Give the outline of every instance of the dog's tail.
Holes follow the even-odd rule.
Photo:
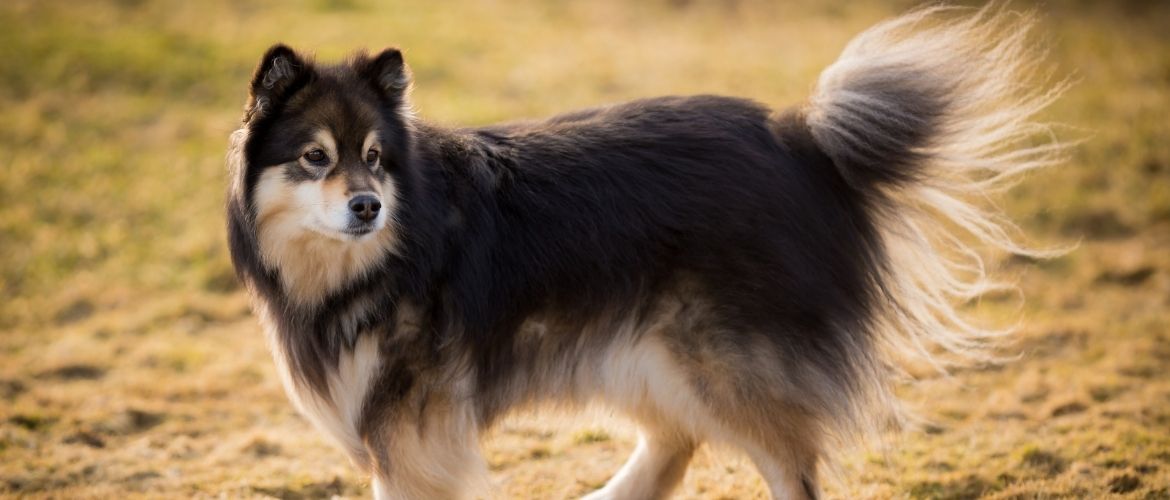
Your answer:
[[[837,61],[823,72],[803,116],[815,142],[861,199],[872,202],[885,268],[874,278],[879,297],[874,327],[880,344],[943,368],[952,362],[993,357],[992,341],[1012,330],[979,326],[957,311],[958,305],[1005,286],[989,278],[983,265],[987,250],[1035,256],[1053,252],[1033,250],[1022,244],[1018,229],[988,202],[988,195],[1005,188],[1023,173],[1059,162],[1067,146],[1054,138],[1049,126],[1032,121],[1035,115],[1060,95],[1065,84],[1046,85],[1048,76],[1029,40],[1032,15],[1008,12],[996,4],[963,14],[956,7],[927,7],[881,23],[851,40]]]

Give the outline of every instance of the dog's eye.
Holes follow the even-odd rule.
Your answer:
[[[327,158],[325,153],[320,149],[313,149],[303,155],[306,160],[313,163],[318,163],[323,162]]]
[[[374,149],[370,149],[367,153],[366,159],[367,163],[372,165],[376,163],[379,159],[379,155],[378,151]]]

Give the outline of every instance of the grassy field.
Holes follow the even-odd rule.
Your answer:
[[[779,107],[799,102],[851,35],[913,3],[725,1],[559,2],[307,0],[285,4],[256,0],[78,2],[7,0],[0,2],[0,402],[0,495],[20,497],[363,497],[368,484],[286,402],[256,324],[228,264],[222,220],[225,139],[238,122],[251,68],[266,47],[278,39],[334,60],[356,47],[402,46],[416,76],[415,105],[423,117],[447,124],[480,124],[659,94],[713,93],[748,96]],[[1014,362],[925,378],[898,391],[931,421],[870,447],[845,450],[837,479],[826,487],[831,498],[1170,498],[1170,83],[1170,3],[1049,1],[1041,5],[1041,38],[1060,72],[1077,83],[1044,118],[1072,125],[1070,136],[1087,138],[1063,168],[1032,174],[1003,204],[1040,243],[1080,243],[1070,255],[1040,264],[1005,257],[1000,270],[1018,280],[1027,297]],[[570,498],[600,486],[632,450],[633,432],[604,414],[580,419],[523,414],[505,423],[485,443],[499,498]],[[702,449],[686,478],[682,498],[759,498],[764,487],[748,462],[731,452]],[[1012,311],[1013,297],[990,297],[989,311]]]

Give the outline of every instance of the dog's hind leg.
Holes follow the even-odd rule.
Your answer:
[[[744,444],[743,448],[749,455],[768,487],[773,500],[815,500],[820,498],[816,475],[816,459],[791,448],[777,450],[758,444]]]
[[[695,441],[689,437],[681,434],[653,429],[644,429],[641,433],[637,448],[622,468],[608,482],[605,487],[584,497],[584,500],[659,499],[666,498],[683,477],[696,445]]]
[[[749,456],[767,485],[773,500],[814,500],[820,497],[818,482],[818,469],[825,438],[823,427],[815,414],[799,402],[807,401],[808,397],[784,396],[770,389],[764,379],[754,379],[741,373],[726,373],[727,379],[719,385],[726,387],[731,380],[740,391],[709,391],[709,407],[721,424],[712,434],[712,438],[739,448]],[[745,362],[744,367],[751,367],[752,363]]]
[[[671,414],[688,419],[697,434],[711,440],[729,444],[746,452],[767,484],[774,500],[812,500],[818,498],[817,471],[825,437],[824,412],[818,411],[818,399],[813,392],[817,388],[834,386],[808,376],[796,378],[783,368],[792,364],[778,354],[766,337],[717,328],[699,328],[671,337],[672,354],[682,375],[675,375],[670,379],[686,381],[687,388],[676,388],[675,393],[689,393],[694,396],[674,399],[689,402],[684,406],[676,406]]]
[[[585,497],[589,500],[614,499],[666,499],[683,478],[694,451],[701,441],[707,412],[686,381],[686,377],[660,337],[661,324],[632,344],[614,344],[599,371],[606,401],[639,424],[640,430],[639,444],[630,458],[603,488]]]

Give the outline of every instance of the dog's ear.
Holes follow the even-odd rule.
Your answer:
[[[249,102],[245,114],[245,122],[249,122],[266,115],[282,104],[311,78],[313,70],[309,63],[292,49],[285,45],[277,43],[267,50],[256,69],[251,82]]]
[[[370,84],[394,106],[398,107],[404,104],[411,82],[410,72],[404,61],[401,51],[396,48],[387,48],[372,58],[365,54],[361,54],[354,59],[353,67],[357,74]]]

